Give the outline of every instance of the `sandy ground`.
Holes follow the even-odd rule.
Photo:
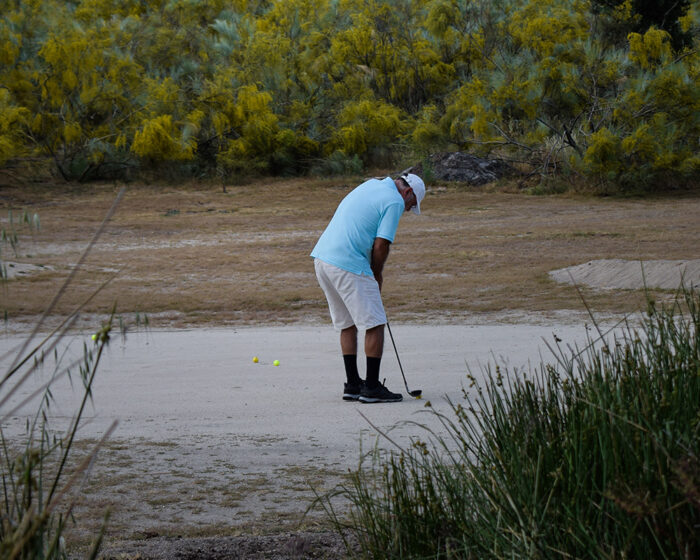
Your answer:
[[[688,288],[700,289],[700,260],[661,260],[633,261],[621,259],[600,259],[550,272],[550,277],[558,282],[579,285],[608,291],[638,289],[642,288],[670,290],[675,290],[682,285]]]
[[[481,377],[487,365],[500,365],[514,376],[552,358],[544,343],[560,339],[562,345],[583,345],[591,333],[584,323],[543,322],[532,316],[524,324],[392,325],[410,389],[422,388],[423,397],[389,405],[366,405],[341,401],[343,375],[336,332],[329,326],[317,327],[303,326],[220,329],[162,330],[129,334],[126,339],[113,338],[104,356],[79,439],[84,450],[103,435],[115,420],[119,422],[106,447],[102,450],[86,484],[79,511],[93,520],[80,528],[93,531],[104,506],[112,508],[107,551],[119,552],[152,549],[157,536],[181,545],[183,541],[171,537],[296,531],[316,492],[324,494],[343,482],[347,470],[357,468],[363,452],[377,445],[388,450],[393,446],[376,430],[389,434],[396,444],[407,447],[414,438],[426,439],[427,433],[415,422],[440,433],[443,428],[432,410],[450,414],[449,400],[463,402],[462,389],[470,390],[466,373]],[[52,389],[54,401],[50,411],[52,429],[60,432],[67,424],[80,396],[80,380],[57,382]],[[385,356],[382,373],[390,388],[406,393],[396,358],[390,346]],[[83,344],[94,345],[88,332],[66,341],[59,354],[65,364],[82,355]],[[4,423],[6,436],[19,436],[36,406],[25,406]],[[41,386],[55,369],[50,361],[16,397],[16,401]],[[325,514],[319,509],[311,511],[301,527],[323,528]],[[0,338],[0,352],[24,342],[17,335]]]

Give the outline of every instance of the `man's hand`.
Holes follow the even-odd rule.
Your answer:
[[[373,274],[379,286],[381,292],[383,280],[382,271],[389,254],[391,242],[386,239],[377,236],[374,241],[371,256],[371,263],[370,263]]]
[[[378,284],[380,293],[382,291],[383,279],[382,274],[378,274],[374,273],[374,277]]]

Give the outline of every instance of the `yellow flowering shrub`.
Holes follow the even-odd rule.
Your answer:
[[[622,153],[622,148],[619,136],[615,134],[607,128],[603,127],[591,135],[583,160],[589,171],[593,175],[597,175],[604,178],[613,177],[621,169],[623,162],[621,157]]]
[[[653,28],[650,28],[647,32],[642,35],[637,33],[631,33],[628,37],[630,47],[629,52],[630,59],[638,64],[644,69],[648,69],[670,59],[671,54],[670,39],[670,35],[665,31]]]
[[[441,149],[461,149],[512,157],[540,176],[565,172],[626,188],[643,180],[661,186],[668,176],[693,179],[697,169],[697,139],[700,135],[700,51],[697,47],[700,18],[697,2],[673,3],[672,21],[647,21],[643,18],[660,10],[658,3],[596,0],[297,0],[256,2],[245,0],[29,0],[8,3],[0,15],[0,89],[4,94],[0,119],[0,162],[24,153],[48,157],[67,180],[99,178],[117,166],[139,170],[161,161],[187,162],[173,168],[223,174],[251,169],[272,173],[303,173],[324,157],[351,164],[384,164]]]
[[[146,120],[140,129],[136,131],[130,150],[140,157],[157,161],[180,160],[190,160],[193,156],[193,142],[183,141],[181,131],[173,122],[172,115],[160,115],[160,116]]]
[[[338,128],[332,138],[331,146],[332,150],[339,150],[351,155],[356,154],[362,157],[371,158],[373,149],[390,144],[398,137],[401,131],[401,119],[400,110],[385,102],[373,100],[363,100],[348,102],[338,116]]]
[[[29,112],[24,108],[11,105],[11,97],[8,91],[0,88],[0,166],[25,151],[19,127],[27,121]]]

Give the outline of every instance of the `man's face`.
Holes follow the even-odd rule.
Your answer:
[[[404,200],[405,208],[405,212],[409,211],[417,205],[417,198],[413,190],[405,179],[402,177],[401,179],[406,188],[401,193]]]
[[[405,212],[409,211],[417,205],[417,198],[412,188],[409,187],[405,192],[405,195],[403,196],[405,205]]]

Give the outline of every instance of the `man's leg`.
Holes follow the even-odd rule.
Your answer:
[[[346,374],[348,384],[353,386],[361,383],[357,367],[357,329],[354,325],[341,330],[340,339],[341,351],[342,351]]]
[[[382,324],[367,330],[365,333],[365,351],[367,363],[366,385],[371,388],[379,386],[379,372],[381,360],[383,352],[384,338],[384,325]]]
[[[315,258],[314,265],[318,281],[326,296],[331,316],[334,326],[345,325],[352,322],[352,317],[343,300],[342,294],[338,290],[339,278],[349,274]],[[358,400],[362,384],[357,367],[357,328],[352,323],[350,327],[341,328],[340,335],[340,344],[343,357],[347,380],[344,389],[343,400]]]
[[[357,354],[357,329],[355,325],[341,330],[340,335],[340,341],[341,349],[343,354]]]
[[[402,400],[402,395],[397,393],[392,393],[383,385],[379,383],[379,372],[384,340],[384,326],[383,324],[366,331],[365,338],[365,351],[367,358],[367,378],[363,389],[359,398],[360,402],[373,403],[398,402]]]

